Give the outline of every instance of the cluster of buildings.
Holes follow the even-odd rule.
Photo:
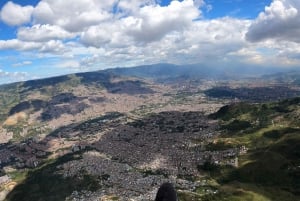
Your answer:
[[[49,155],[63,148],[69,153],[81,155],[77,160],[73,160],[62,164],[58,167],[59,171],[55,173],[68,177],[75,177],[79,178],[84,174],[92,175],[102,188],[93,193],[88,191],[73,193],[69,199],[74,200],[92,200],[107,195],[113,195],[126,200],[133,198],[137,200],[149,200],[160,184],[167,181],[174,183],[182,189],[192,190],[201,184],[193,180],[200,175],[198,166],[209,160],[215,164],[226,164],[237,166],[237,156],[246,151],[245,147],[220,151],[205,151],[205,143],[210,142],[218,135],[217,129],[218,125],[216,121],[209,120],[203,112],[182,112],[174,111],[151,114],[141,119],[132,119],[119,113],[110,113],[105,116],[79,123],[75,123],[57,130],[40,141],[29,139],[18,144],[7,144],[0,148],[1,166],[12,165],[16,168],[35,168]],[[51,145],[55,141],[55,148]]]
[[[0,150],[0,167],[2,168],[5,166],[12,166],[19,169],[26,168],[34,168],[38,166],[44,159],[46,159],[49,153],[47,151],[47,144],[46,144],[42,142],[38,142],[31,138],[17,144],[10,143],[4,144],[1,145]]]
[[[167,181],[174,183],[181,189],[192,190],[201,184],[190,178],[196,178],[200,174],[197,167],[206,161],[213,158],[216,164],[218,160],[222,161],[229,158],[236,157],[239,153],[238,149],[215,152],[206,151],[202,149],[198,149],[199,142],[211,139],[217,134],[216,130],[217,126],[216,122],[210,122],[203,113],[195,112],[164,112],[151,115],[143,119],[123,124],[116,124],[114,128],[103,135],[100,140],[90,145],[90,148],[94,150],[84,153],[82,159],[68,162],[61,166],[61,173],[66,177],[78,177],[82,171],[100,178],[105,174],[105,179],[101,180],[103,187],[98,192],[72,195],[72,200],[81,200],[83,196],[87,200],[92,200],[103,195],[113,195],[118,197],[122,200],[130,200],[132,197],[135,200],[149,200],[153,199],[153,194],[160,184]]]

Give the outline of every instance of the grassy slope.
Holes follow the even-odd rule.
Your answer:
[[[239,168],[220,167],[209,174],[220,184],[219,191],[216,195],[207,196],[198,200],[296,200],[300,200],[300,129],[299,127],[300,99],[296,98],[276,103],[272,103],[256,105],[241,103],[224,107],[218,112],[211,117],[220,119],[222,129],[224,130],[224,134],[219,138],[216,146],[220,149],[220,147],[237,147],[241,145],[246,145],[249,149],[247,154],[240,156],[239,161]]]
[[[3,122],[7,118],[8,114],[10,108],[17,104],[20,100],[19,89],[19,85],[17,84],[12,84],[10,85],[4,85],[0,87],[0,123]]]

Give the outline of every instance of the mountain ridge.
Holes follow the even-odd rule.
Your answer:
[[[266,77],[278,74],[279,75],[283,73],[296,72],[292,69],[274,68],[264,68],[251,66],[237,67],[212,67],[206,66],[199,64],[195,64],[179,65],[167,63],[157,63],[159,64],[144,65],[129,67],[118,67],[101,70],[82,72],[43,78],[36,79],[19,82],[4,84],[0,85],[0,86],[10,86],[10,84],[15,84],[27,82],[35,83],[43,82],[43,80],[49,82],[49,83],[54,82],[54,83],[60,79],[63,81],[66,77],[74,75],[82,75],[86,74],[99,73],[110,74],[118,76],[132,76],[142,78],[147,78],[163,80],[165,78],[174,78],[184,77],[192,79],[199,79],[203,78],[212,79],[234,79],[238,77],[243,78],[250,77],[254,77],[266,75]]]

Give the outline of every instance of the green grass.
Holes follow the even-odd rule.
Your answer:
[[[252,126],[250,122],[243,120],[235,120],[237,119],[233,120],[233,121],[228,123],[228,124],[222,126],[222,129],[227,129],[229,131],[240,131],[251,127]]]
[[[215,179],[220,185],[218,194],[209,194],[198,200],[288,200],[300,200],[300,138],[299,119],[297,116],[300,110],[299,98],[296,98],[276,103],[258,104],[241,103],[224,107],[211,117],[215,118],[220,120],[222,132],[221,136],[217,139],[217,143],[208,145],[209,150],[215,149],[220,150],[245,145],[249,150],[247,154],[239,157],[239,168],[230,168],[222,166],[206,171],[208,175]]]
[[[11,172],[8,174],[13,181],[17,183],[19,183],[23,182],[26,178],[28,174],[28,171],[26,170],[16,170],[18,171]]]
[[[8,116],[9,110],[20,102],[20,97],[19,90],[20,90],[18,85],[11,85],[5,86],[5,85],[0,87],[0,123],[5,121]]]

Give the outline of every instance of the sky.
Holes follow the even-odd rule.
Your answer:
[[[287,68],[300,68],[300,0],[109,0],[13,0],[11,1],[0,1],[0,84],[72,73],[90,71],[116,67],[124,67],[160,63],[187,64],[199,64],[199,68],[203,66],[216,67],[235,67],[242,68],[246,66],[256,68],[276,67]]]

